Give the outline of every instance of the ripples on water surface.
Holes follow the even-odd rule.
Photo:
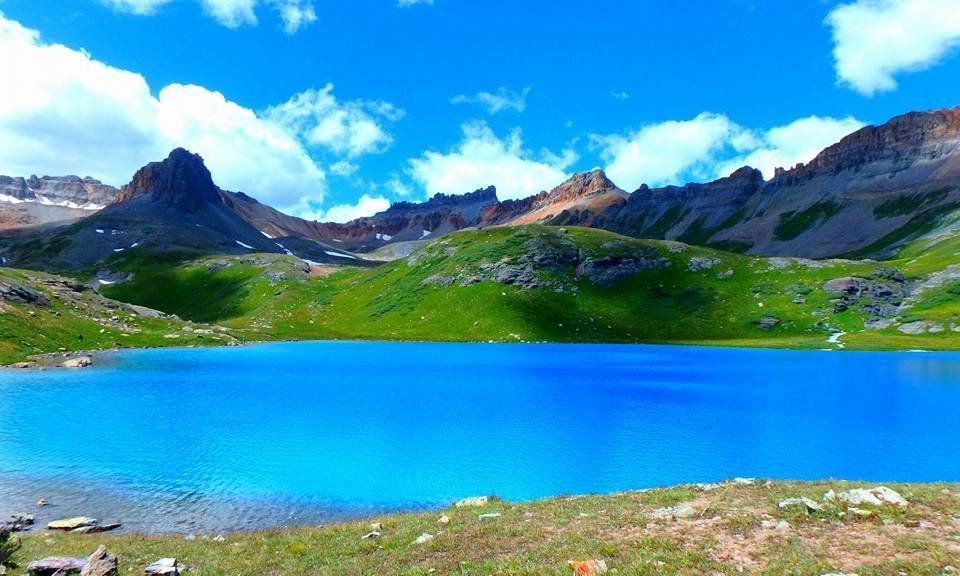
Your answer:
[[[317,522],[384,511],[428,508],[474,494],[495,494],[513,501],[562,494],[602,492],[746,476],[801,479],[835,478],[914,481],[959,480],[960,355],[768,351],[654,346],[504,345],[311,342],[258,345],[244,348],[139,350],[116,354],[85,370],[0,371],[0,515],[26,509],[40,496],[54,503],[37,520],[81,514],[124,521],[125,527],[145,531],[211,531]]]

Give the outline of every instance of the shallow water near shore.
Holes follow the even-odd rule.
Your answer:
[[[440,507],[467,495],[492,494],[514,501],[564,494],[598,493],[744,476],[784,479],[836,478],[877,481],[959,481],[960,355],[945,353],[839,353],[658,346],[590,345],[501,345],[352,342],[270,343],[238,348],[136,350],[112,353],[88,370],[0,371],[0,514],[29,511],[39,520],[81,515],[121,521],[126,529],[148,532],[212,532],[314,523],[386,512]],[[37,509],[33,503],[42,496],[53,505]]]

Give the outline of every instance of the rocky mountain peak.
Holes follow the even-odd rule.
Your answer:
[[[181,148],[173,150],[165,160],[148,164],[136,172],[131,182],[125,186],[117,197],[116,204],[138,198],[147,197],[154,201],[164,203],[180,211],[191,212],[198,210],[205,204],[221,202],[219,189],[213,182],[211,174],[204,164],[202,157]]]
[[[551,201],[562,200],[570,200],[609,191],[621,191],[618,187],[610,180],[602,170],[595,169],[588,172],[576,173],[565,182],[553,189],[548,196]]]
[[[492,204],[498,201],[496,189],[493,185],[464,194],[449,194],[438,193],[425,202],[417,203],[403,201],[394,203],[388,208],[387,212],[393,213],[413,210],[428,211],[444,208],[458,208],[467,206]]]
[[[836,174],[845,170],[858,169],[865,164],[883,162],[888,170],[894,172],[908,168],[918,161],[930,161],[937,160],[960,150],[960,107],[923,112],[913,112],[898,116],[879,126],[867,126],[847,136],[824,150],[806,165],[800,164],[791,169],[778,168],[774,180],[779,184],[791,184],[803,179],[823,175]]]

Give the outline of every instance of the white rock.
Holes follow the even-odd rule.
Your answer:
[[[796,506],[803,506],[809,512],[822,511],[823,509],[822,505],[806,497],[801,497],[797,498],[788,498],[777,503],[779,508],[784,508]]]
[[[684,503],[671,507],[661,508],[653,510],[653,515],[657,518],[663,519],[678,518],[688,518],[696,515],[696,510],[691,505]]]
[[[434,535],[428,533],[424,533],[417,537],[414,543],[420,545],[424,544],[434,539]]]
[[[908,502],[898,493],[884,486],[880,486],[867,489],[858,488],[845,491],[840,493],[838,497],[842,501],[854,506],[858,505],[867,504],[879,506],[886,504],[890,504],[903,507],[907,506]]]
[[[475,496],[462,499],[455,504],[456,507],[482,507],[487,505],[490,499],[486,496]]]
[[[176,558],[161,558],[147,567],[144,571],[147,574],[158,576],[178,576],[179,572],[178,562],[177,562]]]

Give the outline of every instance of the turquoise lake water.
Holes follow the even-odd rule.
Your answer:
[[[25,510],[39,513],[38,520],[82,514],[122,522],[128,530],[204,532],[327,521],[331,519],[442,506],[465,496],[491,494],[516,501],[562,494],[596,493],[744,476],[783,479],[843,478],[876,481],[960,481],[960,354],[803,352],[656,346],[428,344],[414,343],[313,342],[268,344],[237,348],[135,350],[108,355],[85,370],[0,371],[0,515]],[[42,496],[54,505],[37,510],[32,503]]]

